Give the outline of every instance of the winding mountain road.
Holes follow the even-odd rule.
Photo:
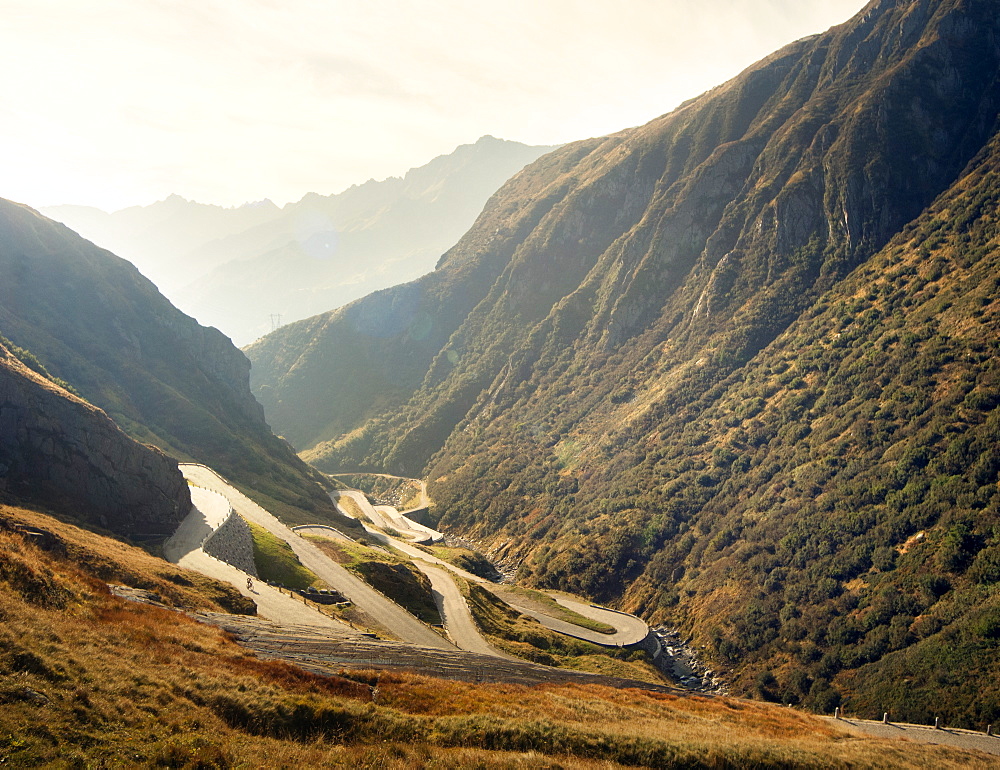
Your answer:
[[[317,627],[346,636],[358,636],[352,628],[322,613],[313,607],[260,581],[253,580],[253,589],[248,589],[246,573],[205,553],[201,547],[206,537],[221,525],[229,515],[231,508],[229,502],[223,495],[195,485],[190,489],[194,506],[173,535],[163,546],[164,557],[171,562],[232,585],[256,603],[259,616],[275,622]]]
[[[443,539],[443,535],[436,531],[409,519],[398,511],[395,507],[387,505],[373,505],[363,492],[355,490],[338,490],[331,493],[331,497],[338,506],[343,498],[348,498],[352,500],[371,524],[383,530],[393,530],[415,542],[433,542]],[[346,515],[352,515],[340,506],[341,511]]]
[[[435,600],[447,631],[454,642],[462,650],[503,658],[514,659],[491,646],[481,634],[472,616],[465,598],[452,578],[446,571],[419,560],[415,560],[414,565],[427,576],[431,583]]]
[[[572,600],[555,593],[548,594],[559,604],[585,617],[608,624],[616,629],[615,633],[608,634],[588,629],[566,621],[561,620],[537,611],[511,604],[515,609],[534,618],[551,630],[579,639],[603,646],[613,646],[624,647],[642,642],[649,634],[649,628],[645,622],[635,616]]]
[[[367,476],[379,478],[393,479],[403,481],[415,483],[419,489],[419,496],[416,504],[399,512],[399,514],[404,516],[413,511],[417,511],[425,509],[430,506],[430,500],[427,490],[427,485],[424,480],[381,473],[362,473],[348,472],[346,473],[328,473],[326,475],[332,478],[345,475],[350,476]]]
[[[426,575],[431,583],[433,596],[449,638],[462,650],[505,658],[509,657],[491,646],[478,630],[465,599],[449,573],[438,566],[444,567],[474,581],[482,580],[441,560],[410,544],[392,537],[369,526],[362,520],[361,525],[372,539],[399,550],[412,558],[414,566]],[[351,515],[338,504],[341,493],[330,493],[339,510],[346,515]],[[365,504],[371,505],[365,497]]]
[[[435,631],[324,554],[320,549],[297,534],[260,506],[241,493],[215,472],[206,466],[191,464],[180,464],[181,472],[192,483],[220,494],[227,499],[236,511],[247,520],[261,526],[289,544],[302,564],[335,589],[341,593],[380,624],[404,641],[423,646],[451,650],[456,647]]]
[[[404,553],[412,558],[415,566],[426,574],[431,581],[447,633],[461,649],[504,657],[508,657],[493,648],[479,632],[463,597],[450,576],[454,574],[490,589],[491,582],[440,559],[415,546],[372,528],[362,521],[362,525],[371,537]],[[557,594],[550,594],[556,602],[583,616],[606,623],[616,629],[615,633],[607,634],[582,627],[510,601],[509,597],[501,597],[516,610],[535,619],[549,629],[565,635],[606,647],[622,647],[640,643],[651,633],[646,623],[634,616],[572,600]],[[352,492],[348,495],[346,489],[330,494],[336,505],[340,495],[350,496],[367,515],[366,505],[381,517],[362,492]],[[378,526],[377,518],[370,518],[371,523]],[[338,505],[338,509],[346,515],[350,514]]]
[[[448,572],[431,565],[431,561],[446,565],[443,561],[381,533],[366,527],[366,531],[373,539],[398,549],[413,557],[413,565],[427,576],[431,583],[433,596],[448,636],[457,647],[462,650],[501,657],[509,657],[492,647],[479,632],[463,595]],[[321,537],[351,539],[331,527],[302,525],[294,529],[298,533],[316,535]]]

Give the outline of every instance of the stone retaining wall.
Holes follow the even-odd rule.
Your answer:
[[[203,544],[203,550],[211,556],[255,577],[258,576],[254,559],[253,542],[251,531],[247,523],[240,515],[233,511],[221,526],[210,535]]]
[[[651,628],[646,637],[640,642],[627,647],[631,649],[642,649],[649,653],[655,661],[662,654],[663,650],[658,638]]]

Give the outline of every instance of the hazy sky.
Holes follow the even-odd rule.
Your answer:
[[[865,4],[864,0],[321,0],[0,0],[0,196],[37,206],[76,202],[113,209],[160,200],[171,192],[203,202],[230,205],[268,197],[281,205],[310,191],[329,194],[369,179],[396,175],[487,134],[534,144],[554,144],[607,133],[645,122],[730,77],[781,45],[847,20]]]

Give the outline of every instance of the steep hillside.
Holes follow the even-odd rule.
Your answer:
[[[936,691],[935,705],[969,721],[1000,716],[1000,701],[990,687],[964,693],[965,684],[996,673],[991,558],[997,473],[992,445],[994,301],[996,127],[1000,98],[1000,18],[986,0],[884,0],[828,33],[793,43],[736,78],[644,127],[566,147],[538,161],[504,187],[433,275],[275,334],[248,350],[256,369],[254,385],[275,425],[320,468],[426,474],[443,527],[476,535],[523,559],[522,577],[535,583],[566,586],[680,624],[707,645],[745,691],[826,708],[841,698],[919,716],[922,693]],[[908,655],[914,678],[899,685],[900,656]],[[940,196],[937,208],[903,230]]]
[[[174,308],[132,265],[80,238],[73,232],[22,205],[0,200],[0,332],[18,346],[29,349],[57,377],[71,384],[83,397],[103,410],[133,438],[155,445],[176,458],[205,462],[243,485],[275,500],[286,515],[296,516],[295,507],[323,516],[336,515],[313,473],[269,429],[248,386],[249,362],[219,331],[203,327]]]
[[[678,623],[712,646],[746,691],[825,709],[845,696],[849,707],[925,721],[936,715],[973,724],[1000,717],[1000,692],[988,684],[1000,666],[1000,454],[1000,348],[1000,140],[995,139],[955,187],[870,261],[814,304],[802,318],[744,367],[684,403],[662,402],[649,408],[641,420],[601,438],[615,446],[597,463],[582,459],[572,474],[554,474],[529,485],[522,473],[491,502],[465,491],[468,469],[460,469],[436,488],[446,519],[471,527],[493,515],[514,542],[541,539],[522,566],[523,578],[613,597],[628,583],[624,604],[646,615]],[[504,485],[503,471],[483,473],[477,484]],[[531,517],[512,515],[525,491]],[[575,484],[569,496],[546,484]]]
[[[576,145],[544,156],[512,179],[489,203],[474,227],[440,262],[437,270],[409,284],[380,291],[347,306],[284,327],[247,347],[244,351],[253,363],[251,386],[277,431],[301,450],[327,438],[349,432],[373,415],[393,413],[419,387],[429,364],[461,322],[487,292],[510,257],[517,238],[497,239],[500,230],[526,235],[551,206],[559,192],[561,169],[572,166],[580,157],[585,145]],[[538,188],[546,189],[548,194],[532,199]]]
[[[868,257],[946,188],[990,136],[1000,98],[996,75],[995,21],[988,3],[874,3],[853,21],[828,33],[792,44],[726,84],[644,127],[565,147],[533,164],[496,194],[473,228],[426,279],[376,294],[336,313],[309,319],[247,349],[255,367],[253,384],[278,432],[303,451],[329,440],[309,456],[331,467],[368,467],[413,474],[422,468],[486,391],[491,402],[507,402],[518,386],[551,369],[572,344],[580,376],[605,373],[609,359],[657,352],[657,365],[673,374],[671,389],[686,388],[685,366],[706,356],[715,375],[735,369],[771,340],[820,294]]]
[[[491,194],[512,175],[551,148],[530,146],[487,136],[405,174],[380,181],[371,180],[330,197],[311,194],[281,210],[281,216],[264,225],[197,250],[196,257],[217,262],[228,256],[216,269],[182,288],[175,296],[179,305],[203,322],[221,328],[242,346],[272,330],[271,315],[276,313],[285,324],[339,307],[377,290],[418,277],[432,270],[440,255],[469,228]]]
[[[72,508],[93,524],[127,537],[170,534],[192,507],[188,487],[176,464],[157,450],[137,443],[123,433],[103,412],[66,391],[22,364],[0,343],[0,491],[6,498],[48,505],[58,509]]]

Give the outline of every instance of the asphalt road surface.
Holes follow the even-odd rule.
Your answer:
[[[256,603],[259,616],[275,622],[318,627],[345,635],[356,634],[349,626],[331,618],[301,600],[273,588],[260,581],[254,580],[252,590],[247,587],[248,574],[207,554],[200,548],[205,538],[223,523],[230,513],[230,504],[223,496],[203,488],[192,487],[191,493],[194,506],[173,535],[163,546],[164,556],[168,561],[232,585]]]
[[[437,605],[447,631],[452,640],[460,649],[472,652],[506,658],[510,657],[492,647],[480,633],[473,619],[467,603],[451,576],[444,570],[420,560],[414,560],[414,565],[429,578]]]
[[[894,738],[934,744],[943,744],[971,750],[976,750],[1000,756],[1000,737],[987,735],[983,733],[968,730],[947,728],[938,729],[928,726],[908,724],[890,724],[869,720],[827,717],[828,722],[854,734],[872,735],[885,738]]]
[[[454,645],[427,625],[325,555],[320,549],[297,534],[271,514],[237,490],[211,469],[201,465],[181,464],[180,468],[187,479],[197,485],[222,494],[239,514],[249,521],[261,526],[288,543],[302,564],[347,598],[381,625],[389,629],[401,640],[415,644],[442,649],[455,649]]]
[[[551,630],[605,647],[627,646],[642,641],[650,633],[647,624],[637,617],[571,600],[557,594],[552,594],[553,598],[562,605],[586,617],[604,622],[616,629],[614,634],[603,634],[548,615],[533,609],[510,603],[516,610],[534,618]],[[491,582],[429,554],[417,547],[365,526],[366,530],[372,538],[395,548],[413,558],[417,567],[422,568],[422,564],[433,564],[489,589]],[[481,636],[479,642],[473,642],[465,630],[454,632],[446,616],[445,628],[461,649],[478,650],[483,646],[493,650]],[[455,606],[450,617],[459,617],[459,611]],[[356,500],[358,495],[365,496],[359,492],[349,496]],[[465,639],[470,646],[465,647],[460,639]],[[372,507],[365,497],[364,504]],[[466,604],[465,613],[469,612]],[[337,498],[334,492],[335,503]]]

